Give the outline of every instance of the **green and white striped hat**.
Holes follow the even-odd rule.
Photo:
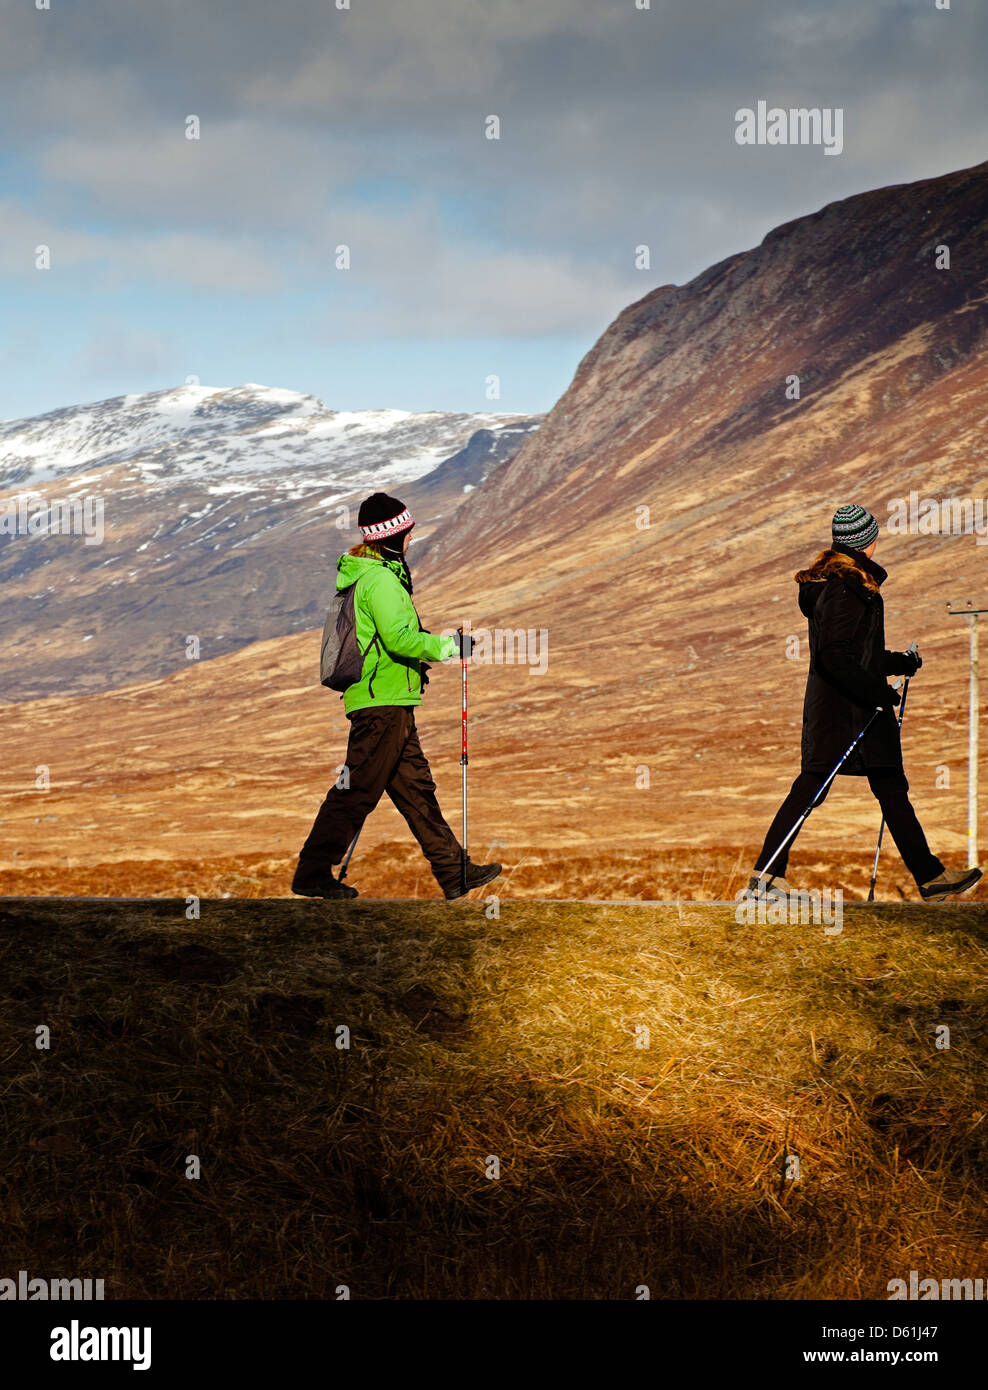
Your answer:
[[[838,508],[834,515],[832,523],[832,539],[834,544],[841,544],[854,549],[866,549],[879,535],[879,524],[873,515],[861,506],[854,504],[847,504]]]

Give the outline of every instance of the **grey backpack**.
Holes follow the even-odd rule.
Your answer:
[[[339,593],[326,618],[322,635],[320,669],[321,684],[331,689],[343,692],[360,679],[366,652],[360,652],[356,631],[356,619],[354,605],[355,583]],[[377,641],[376,633],[367,650]]]

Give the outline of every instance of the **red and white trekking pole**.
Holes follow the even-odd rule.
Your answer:
[[[465,895],[467,888],[467,863],[468,859],[467,846],[468,822],[467,799],[468,739],[467,731],[468,689],[467,666],[472,653],[473,640],[471,635],[464,633],[462,626],[457,631],[459,642],[461,665],[461,688],[462,696],[461,721],[462,813],[461,870],[461,889]]]

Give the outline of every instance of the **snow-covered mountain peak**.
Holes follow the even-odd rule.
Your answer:
[[[90,486],[105,468],[134,472],[135,477],[227,483],[235,476],[242,490],[250,491],[252,481],[283,473],[297,483],[347,486],[358,478],[377,477],[384,488],[420,477],[457,450],[473,430],[505,424],[515,417],[490,413],[412,412],[396,409],[333,411],[316,396],[254,383],[231,388],[188,385],[60,409],[34,418],[0,423],[0,489],[27,488],[85,472]]]

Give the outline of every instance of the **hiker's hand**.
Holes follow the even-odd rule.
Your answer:
[[[454,636],[443,637],[442,642],[440,660],[445,661],[458,653],[459,649],[459,644],[458,639]]]
[[[887,710],[890,710],[901,703],[901,696],[900,692],[887,685],[880,701],[880,707]]]
[[[923,664],[922,659],[917,652],[904,651],[906,652],[889,652],[888,674],[901,675],[908,677],[913,677]]]

